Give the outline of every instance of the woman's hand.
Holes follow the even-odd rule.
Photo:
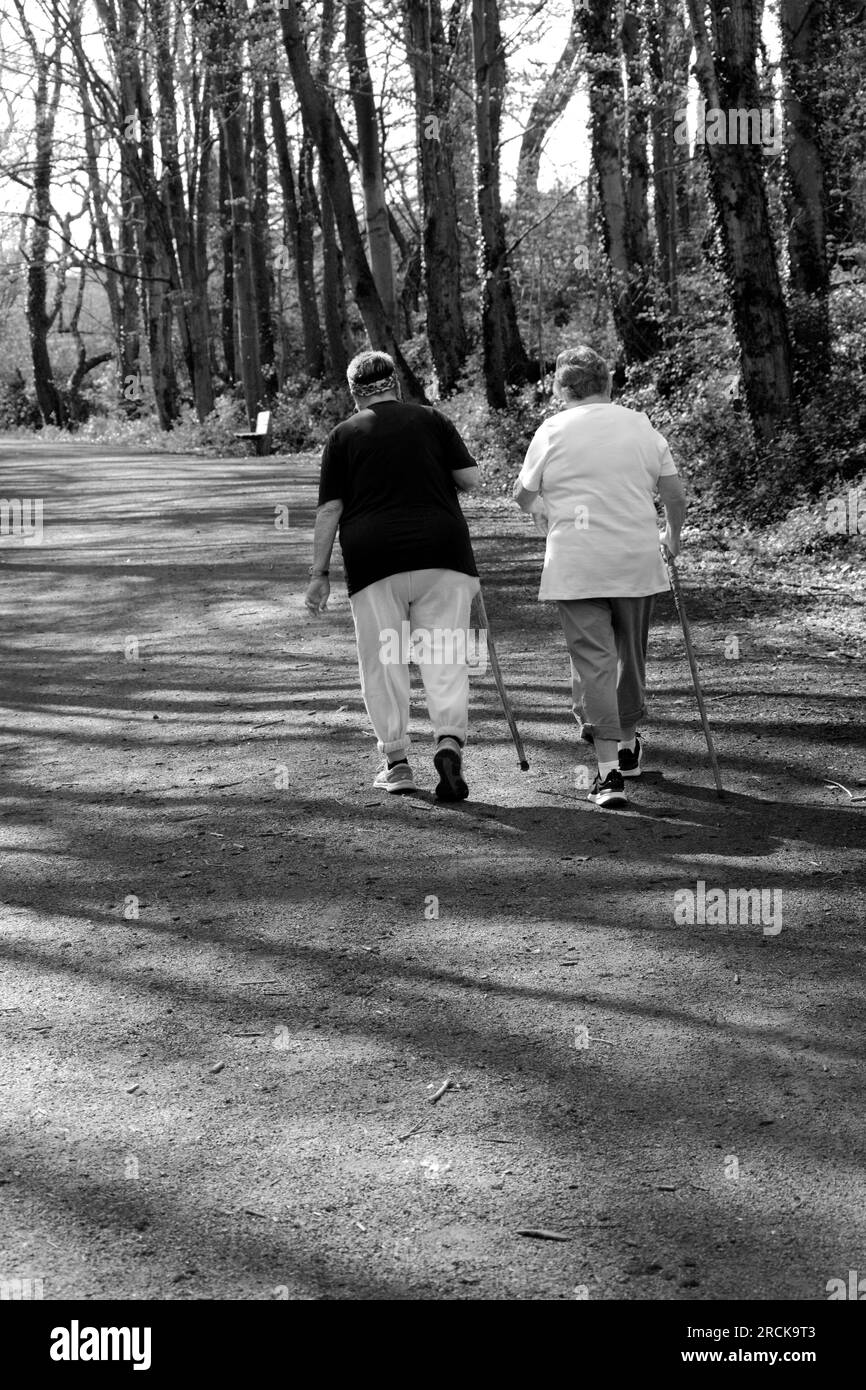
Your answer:
[[[317,576],[312,578],[307,587],[304,597],[304,603],[310,613],[316,616],[326,610],[330,591],[329,579],[324,576]]]
[[[530,509],[529,514],[536,529],[543,536],[547,536],[549,529],[549,518],[545,504],[542,498],[538,497],[532,505]]]
[[[675,535],[670,526],[667,526],[660,538],[662,546],[668,551],[672,558],[676,558],[680,553],[681,549],[679,535]]]

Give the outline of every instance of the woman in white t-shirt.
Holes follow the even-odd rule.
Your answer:
[[[646,415],[610,402],[610,374],[604,359],[588,346],[564,351],[557,359],[553,393],[563,408],[541,425],[532,440],[514,490],[515,501],[538,521],[548,537],[539,599],[557,603],[571,661],[574,711],[583,738],[595,745],[599,768],[588,798],[602,807],[626,806],[624,779],[640,776],[641,743],[636,724],[645,716],[645,670],[649,625],[654,596],[669,586],[660,550],[655,495],[661,497],[667,523],[662,542],[674,556],[678,554],[686,497],[666,440],[654,429]]]

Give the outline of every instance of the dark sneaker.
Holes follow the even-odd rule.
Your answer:
[[[620,749],[618,753],[619,770],[623,778],[637,778],[641,776],[642,744],[640,734],[635,734],[635,752],[625,749]]]
[[[374,788],[384,790],[391,794],[404,794],[413,792],[417,790],[412,771],[410,766],[406,762],[397,764],[389,769],[386,762],[376,775],[373,784]]]
[[[626,807],[628,803],[622,774],[616,770],[611,770],[603,781],[597,773],[592,789],[586,798],[603,808],[619,808]]]
[[[445,802],[454,802],[466,799],[469,793],[468,786],[462,775],[462,756],[460,746],[455,739],[444,738],[440,741],[434,756],[434,766],[440,779],[434,793],[437,800]]]

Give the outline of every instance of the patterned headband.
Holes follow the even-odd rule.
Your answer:
[[[350,388],[352,393],[355,397],[361,398],[390,391],[397,391],[397,375],[393,373],[387,377],[364,383],[353,383]]]

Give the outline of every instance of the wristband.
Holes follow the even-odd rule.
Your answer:
[[[309,570],[309,577],[329,577],[329,570],[316,570],[311,566]]]

